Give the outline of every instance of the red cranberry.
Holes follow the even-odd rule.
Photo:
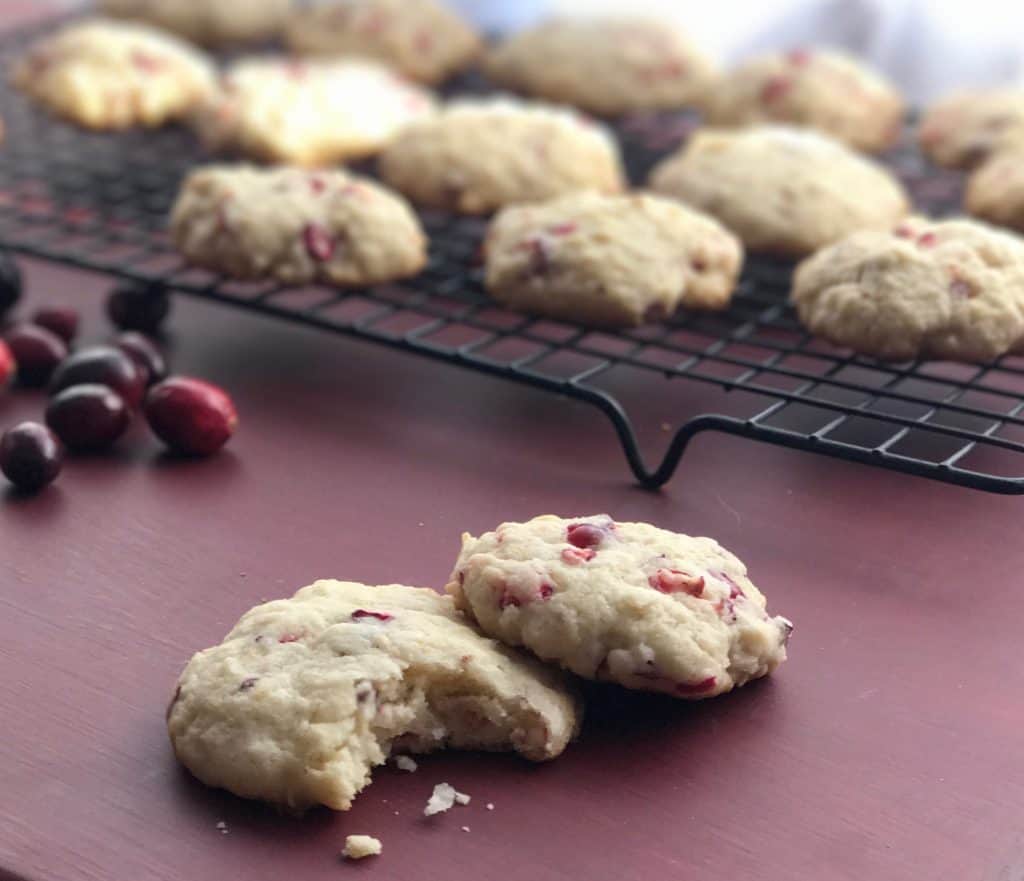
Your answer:
[[[567,530],[567,538],[568,542],[578,548],[591,548],[599,546],[603,542],[607,531],[601,527],[586,523],[572,523]]]
[[[679,570],[664,568],[659,568],[655,573],[649,577],[649,584],[661,592],[669,594],[683,592],[695,597],[702,597],[705,584],[703,576],[694,575]]]
[[[590,548],[581,548],[570,547],[562,550],[561,557],[564,562],[570,565],[580,565],[592,559],[596,556],[596,551]]]
[[[8,311],[20,300],[22,292],[22,277],[19,267],[7,253],[0,253],[0,316]]]
[[[683,695],[693,695],[705,693],[713,689],[716,684],[716,677],[712,676],[695,683],[678,683],[675,689],[678,694]]]
[[[773,76],[768,79],[762,87],[760,95],[761,101],[766,104],[772,104],[782,99],[790,90],[792,86],[792,82],[788,77],[780,76]]]
[[[191,455],[209,455],[219,450],[233,434],[237,426],[238,416],[230,398],[221,388],[201,380],[187,377],[171,377],[152,387],[146,396],[144,411],[152,429],[162,441],[175,452]]]
[[[154,343],[147,337],[139,332],[129,331],[119,335],[115,341],[116,346],[130,356],[145,373],[147,378],[147,384],[152,384],[167,377],[167,368],[165,359]]]
[[[130,410],[117,392],[104,384],[76,384],[63,390],[50,401],[46,411],[46,423],[68,447],[77,450],[101,450],[109,447],[124,434],[130,424]]]
[[[146,378],[143,371],[130,356],[120,349],[110,346],[93,346],[81,350],[71,355],[58,367],[51,380],[51,391],[55,393],[73,386],[83,384],[100,384],[108,386],[118,393],[127,405],[133,408],[140,405],[145,391]]]
[[[57,438],[46,426],[32,422],[24,422],[6,431],[0,439],[0,469],[10,482],[19,489],[28,492],[36,491],[50,484],[60,473],[65,453]]]
[[[51,331],[39,326],[21,323],[7,332],[5,339],[17,365],[18,382],[27,387],[39,387],[46,384],[57,367],[67,356],[67,347],[63,340]]]
[[[44,307],[37,310],[32,317],[32,323],[45,328],[53,332],[67,343],[71,343],[77,335],[79,324],[79,316],[77,311],[70,307]]]
[[[0,389],[5,388],[10,382],[16,372],[17,366],[12,352],[6,343],[0,340]]]
[[[394,616],[388,613],[379,612],[362,609],[357,609],[352,613],[351,617],[353,620],[357,620],[365,618],[372,618],[384,622],[392,620]]]
[[[109,295],[106,306],[108,315],[113,324],[123,330],[133,330],[152,333],[159,329],[170,310],[170,299],[166,290],[158,285],[145,285],[129,283],[116,287]]]
[[[307,223],[303,230],[303,239],[306,250],[313,259],[320,262],[327,262],[332,256],[335,249],[335,243],[326,228],[314,223]]]
[[[279,637],[278,642],[281,644],[285,644],[299,641],[301,637],[301,634],[286,633]]]

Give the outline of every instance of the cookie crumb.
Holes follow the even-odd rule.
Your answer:
[[[395,757],[395,764],[398,769],[411,773],[416,771],[419,768],[417,762],[409,756],[401,755]]]
[[[227,825],[225,821],[221,820],[216,823],[216,829],[221,832],[222,835],[226,835],[230,833]]]
[[[493,811],[494,809],[494,804],[492,803],[487,803],[485,808],[489,811]]]
[[[357,860],[381,854],[382,850],[382,843],[374,837],[367,835],[354,834],[346,837],[342,855],[347,859]]]
[[[436,785],[424,809],[424,816],[430,816],[450,810],[454,804],[467,805],[470,801],[470,795],[459,792],[445,781]]]

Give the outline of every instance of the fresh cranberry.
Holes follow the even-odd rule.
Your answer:
[[[143,334],[133,331],[129,331],[119,335],[115,341],[115,346],[130,356],[135,362],[138,367],[145,372],[147,386],[162,380],[167,377],[167,367],[164,357],[153,342]]]
[[[129,355],[120,349],[110,346],[92,346],[73,353],[58,367],[51,380],[51,391],[55,393],[76,385],[85,384],[98,384],[105,385],[116,391],[128,406],[134,408],[139,406],[145,393],[146,377],[143,371]]]
[[[362,609],[357,609],[352,613],[351,617],[353,620],[357,620],[365,618],[372,618],[384,622],[392,620],[394,616],[390,614]]]
[[[214,454],[229,440],[237,427],[238,416],[230,398],[221,388],[201,380],[187,377],[171,377],[151,387],[145,399],[144,411],[150,426],[156,435],[175,452],[201,456]]]
[[[12,484],[22,491],[34,492],[50,484],[60,474],[65,454],[57,438],[46,426],[33,422],[24,422],[6,431],[0,439],[0,469]]]
[[[51,331],[39,326],[21,323],[7,332],[5,339],[17,365],[18,382],[25,387],[39,387],[46,384],[57,367],[67,356],[68,350],[63,340]]]
[[[17,366],[12,352],[6,343],[0,340],[0,389],[4,388],[9,384],[16,372]]]
[[[23,282],[19,267],[7,253],[0,253],[0,316],[9,311],[21,298]]]
[[[303,239],[306,250],[313,259],[323,263],[331,259],[335,249],[335,243],[326,228],[314,223],[307,223],[303,230]]]
[[[107,314],[114,325],[123,330],[132,330],[150,333],[157,332],[170,311],[170,298],[165,288],[160,285],[127,283],[117,287],[110,293],[106,304]]]
[[[77,334],[79,326],[79,316],[77,311],[70,307],[44,307],[37,310],[32,317],[32,323],[50,330],[69,344],[73,341]]]
[[[568,542],[578,548],[593,548],[599,546],[604,540],[607,534],[607,530],[601,527],[586,523],[573,523],[567,527],[567,538]]]
[[[592,559],[596,556],[596,551],[591,548],[581,548],[570,547],[562,550],[561,557],[564,562],[570,565],[580,565]]]
[[[46,423],[68,447],[77,450],[99,451],[110,447],[124,434],[130,424],[130,410],[118,393],[106,385],[96,383],[74,385],[58,393],[50,402],[46,410]]]
[[[683,695],[692,695],[705,693],[711,690],[715,687],[717,681],[715,675],[694,683],[678,683],[675,689],[678,694]]]
[[[686,593],[695,597],[702,597],[705,584],[703,576],[694,575],[679,570],[666,568],[658,568],[654,574],[649,577],[649,584],[661,592],[668,594],[679,593]]]

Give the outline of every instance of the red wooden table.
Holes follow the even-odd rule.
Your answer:
[[[176,369],[212,378],[232,390],[241,413],[242,430],[225,454],[204,462],[167,461],[141,429],[112,456],[74,460],[58,484],[33,499],[0,494],[0,878],[30,881],[339,878],[347,872],[392,881],[565,881],[1020,881],[1024,876],[1024,765],[1019,744],[1024,726],[1020,517],[1024,503],[715,435],[699,436],[667,490],[650,494],[632,486],[610,426],[597,410],[409,356],[180,299],[169,343]],[[191,652],[218,641],[244,609],[324,576],[441,586],[458,549],[459,534],[546,512],[600,512],[718,538],[745,560],[776,611],[796,621],[790,660],[774,678],[713,702],[692,705],[598,689],[581,739],[559,761],[536,767],[512,757],[452,753],[424,758],[413,776],[385,768],[347,814],[315,811],[298,821],[202,787],[175,765],[162,718],[174,679]],[[73,300],[86,312],[86,338],[101,339],[103,279],[27,263],[31,301]],[[644,401],[640,421],[654,428],[678,407],[700,410],[699,389],[678,383],[673,400]],[[433,785],[442,780],[474,796],[471,804],[427,821],[420,814]],[[384,841],[383,857],[342,866],[337,855],[347,833],[372,833]],[[40,414],[42,397],[21,392],[0,396],[0,426]]]

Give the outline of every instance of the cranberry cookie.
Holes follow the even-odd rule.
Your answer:
[[[786,644],[793,627],[785,618],[767,616],[765,598],[747,577],[745,565],[711,539],[688,537],[641,523],[616,523],[604,515],[565,519],[546,514],[524,523],[506,523],[478,538],[466,534],[448,589],[457,603],[486,633],[512,645],[523,645],[543,660],[556,662],[582,677],[613,681],[632,689],[661,692],[683,698],[703,698],[721,694],[771,672],[786,658]]]
[[[99,7],[103,14],[140,21],[168,30],[201,45],[216,46],[266,41],[281,34],[292,0],[101,0]]]
[[[728,306],[742,262],[742,247],[737,239],[713,219],[662,197],[641,194],[608,196],[589,192],[566,195],[547,202],[504,208],[492,222],[485,241],[487,289],[495,299],[516,309],[596,325],[636,325],[671,314],[681,304],[687,308],[720,309]]]
[[[247,612],[219,645],[196,654],[183,670],[168,711],[168,730],[177,758],[201,781],[245,797],[265,800],[298,810],[320,803],[338,810],[348,810],[355,795],[369,783],[372,768],[385,762],[391,751],[427,752],[448,747],[479,750],[513,750],[534,761],[552,759],[563,751],[578,729],[581,713],[578,697],[558,672],[485,637],[468,625],[449,598],[427,590],[400,585],[372,586],[323,579],[299,591],[293,598],[265,603]]]
[[[1024,232],[1024,149],[1008,149],[991,157],[969,175],[965,193],[965,207],[970,214],[995,224]]]
[[[936,222],[912,217],[888,233],[870,231],[857,233],[813,255],[797,267],[791,299],[803,324],[812,332],[836,344],[882,359],[900,361],[921,358],[937,358],[970,362],[991,360],[1013,349],[1024,337],[1024,239],[976,222],[958,219]]]
[[[438,116],[407,125],[380,157],[380,169],[383,179],[417,203],[471,214],[486,213],[508,204],[542,200],[585,188],[603,192],[618,192],[625,186],[617,144],[607,130],[570,110],[502,97],[486,99],[464,99],[449,104]]]
[[[308,166],[326,165],[378,152],[407,123],[435,113],[435,103],[429,92],[407,83],[380,65],[359,61],[308,61],[266,57],[245,59],[235,64],[224,76],[218,95],[203,105],[195,120],[199,134],[210,149],[235,152],[262,161]]]
[[[297,8],[291,14],[286,31],[286,40],[292,50],[299,53],[338,56],[363,56],[377,59],[413,79],[430,84],[439,83],[472,62],[480,52],[482,43],[477,34],[452,11],[434,0],[331,0]]]
[[[796,49],[759,55],[741,64],[729,73],[713,88],[707,110],[709,120],[716,125],[731,126],[778,122],[817,129],[858,150],[876,152],[891,146],[901,131],[905,108],[902,98],[890,83],[849,56],[830,50]]]
[[[956,92],[942,99],[929,108],[922,118],[918,135],[921,148],[932,161],[941,166],[960,168],[973,166],[995,152],[1018,143],[1024,144],[1024,89],[992,89]]]
[[[569,19],[549,21],[509,38],[486,57],[485,70],[489,78],[510,89],[556,102],[577,106],[595,114],[609,116],[639,110],[686,107],[701,104],[715,75],[715,67],[681,32],[664,22],[638,19]]]
[[[85,127],[104,130],[124,129],[135,126],[156,127],[184,116],[214,91],[215,70],[200,52],[173,36],[145,25],[93,19],[69,25],[36,43],[14,67],[13,80],[18,87],[53,112]]]
[[[762,126],[736,130],[700,130],[679,153],[662,161],[653,171],[649,183],[654,190],[675,197],[718,218],[742,239],[749,250],[799,257],[863,228],[889,229],[908,212],[908,199],[900,183],[885,169],[830,138],[812,130],[782,126]]]
[[[207,166],[194,172],[185,180],[171,215],[171,234],[179,251],[191,264],[240,279],[273,278],[293,285],[315,281],[346,285],[366,285],[414,275],[426,264],[426,239],[416,217],[405,200],[376,183],[341,171],[309,172],[291,168],[261,169],[244,165]]]

